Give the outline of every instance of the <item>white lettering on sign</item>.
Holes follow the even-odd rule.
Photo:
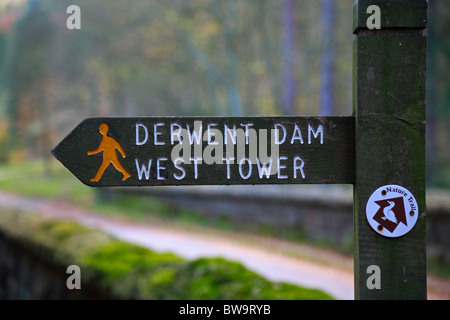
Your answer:
[[[183,167],[179,166],[179,162],[184,163],[184,162],[183,158],[178,158],[173,161],[175,168],[179,170],[181,173],[182,174],[176,173],[174,174],[174,178],[177,180],[181,180],[186,176],[186,172]]]
[[[260,179],[263,179],[264,175],[267,179],[271,177],[270,176],[272,164],[272,158],[271,160],[270,158],[268,163],[264,162],[261,163],[260,159],[258,157],[257,159],[257,164],[259,176]]]
[[[231,166],[229,165],[235,161],[235,158],[231,157],[229,158],[223,158],[223,161],[226,161],[227,173],[227,178],[228,180],[231,179],[230,167]]]
[[[305,179],[305,174],[303,169],[304,165],[304,161],[299,157],[298,156],[294,158],[294,179],[297,179],[297,175],[299,170],[302,178],[303,179]]]
[[[308,125],[308,144],[311,144],[312,142],[312,137],[317,139],[320,134],[320,144],[323,144],[323,126],[321,125],[319,125],[315,131],[314,131],[313,127],[309,124]]]
[[[145,164],[140,165],[138,159],[135,159],[135,162],[139,180],[142,180],[143,178],[143,174],[145,175],[145,179],[148,180],[149,180],[150,176],[150,170],[152,162],[152,158],[148,160],[148,165],[146,168]]]
[[[194,127],[192,131],[189,129],[189,125],[187,123],[186,125],[186,129],[189,136],[189,141],[190,145],[194,145],[194,140],[198,146],[199,145],[202,143],[202,134],[201,134],[203,126],[202,127],[202,122],[198,121],[195,121],[194,123]]]
[[[296,124],[295,123],[294,130],[291,140],[290,144],[294,144],[297,140],[302,144],[304,143],[303,140],[302,135],[300,129],[300,127]]]
[[[175,144],[175,140],[174,137],[177,137],[177,142],[181,144],[182,143],[181,138],[181,131],[182,129],[180,125],[176,123],[171,123],[170,130],[171,141],[171,145],[173,145]],[[177,130],[174,130],[175,127],[177,127]]]
[[[249,179],[252,173],[252,164],[250,160],[246,158],[242,158],[240,162],[239,163],[239,173],[242,179],[246,180]],[[245,163],[249,164],[245,166],[247,166],[248,167],[247,172],[247,174],[243,174],[244,170],[243,168]]]
[[[162,135],[162,133],[158,131],[158,127],[163,127],[164,125],[164,123],[157,123],[155,124],[154,125],[154,145],[165,145],[165,143],[163,142],[158,141],[158,136]]]
[[[310,145],[324,145],[325,132],[323,124],[307,123],[301,124],[295,123],[275,123],[266,129],[255,129],[256,125],[252,122],[244,122],[237,124],[220,124],[216,122],[205,123],[199,120],[192,123],[181,124],[176,122],[163,122],[147,123],[139,122],[134,125],[135,137],[135,147],[139,155],[139,148],[154,148],[154,155],[158,154],[158,147],[170,145],[171,157],[161,155],[152,159],[135,157],[135,162],[137,178],[142,181],[155,180],[167,180],[172,178],[178,181],[185,179],[198,179],[201,174],[200,165],[206,165],[219,164],[224,166],[224,178],[228,180],[237,178],[242,180],[275,178],[279,180],[294,179],[306,179],[306,172],[308,164],[301,155],[302,149]],[[279,148],[284,145],[298,149],[298,154],[280,155]]]
[[[165,167],[165,163],[163,163],[169,159],[167,158],[158,158],[157,161],[157,179],[160,180],[167,180],[167,177],[164,176],[164,172],[167,168]]]
[[[146,126],[142,124],[136,124],[136,145],[138,146],[143,145],[147,142],[148,136],[148,130]],[[145,138],[141,139],[141,133],[142,129],[144,133],[144,137]]]
[[[285,127],[281,124],[275,124],[275,143],[279,145],[283,144],[285,142],[286,136],[286,131]],[[281,132],[282,134],[282,139],[281,136]]]
[[[236,126],[234,124],[231,130],[225,123],[224,127],[224,131],[225,137],[224,144],[227,145],[228,143],[228,138],[229,136],[232,142],[235,146],[237,142],[236,130]]]
[[[245,127],[245,144],[248,145],[249,143],[249,127],[253,126],[253,124],[252,123],[248,123],[246,124],[241,124],[241,126]]]

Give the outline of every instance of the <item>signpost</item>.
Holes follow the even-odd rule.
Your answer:
[[[80,123],[51,153],[85,184],[94,187],[119,186],[275,184],[354,184],[355,297],[359,299],[426,299],[425,208],[425,125],[426,39],[422,32],[426,27],[427,2],[423,0],[398,1],[378,0],[361,0],[356,2],[354,12],[354,116],[344,117],[151,117],[129,118],[89,118]],[[374,4],[380,7],[381,19],[379,28],[367,28],[367,12]],[[379,272],[376,284],[370,283],[372,272]]]
[[[89,118],[79,124],[52,152],[68,169],[84,183],[90,186],[145,186],[168,185],[204,185],[330,183],[350,184],[354,183],[354,117],[228,117],[146,117],[144,118]]]
[[[427,0],[391,1],[380,1],[360,0],[355,3],[354,32],[354,80],[355,146],[354,224],[355,236],[355,297],[362,299],[426,299],[425,205],[425,135],[426,101],[425,91],[426,77],[426,37],[424,33],[427,21]],[[417,202],[418,211],[406,204],[405,206],[406,216],[412,214],[417,220],[410,232],[400,237],[392,238],[382,236],[369,225],[373,218],[368,222],[366,211],[370,197],[380,188],[385,201],[400,198],[408,204],[411,194]],[[381,29],[366,29],[367,6],[377,4],[381,10]],[[372,265],[377,265],[381,272],[381,289],[369,289],[367,285],[367,269]],[[408,196],[395,192],[388,185],[399,185]],[[383,230],[387,227],[380,225]]]

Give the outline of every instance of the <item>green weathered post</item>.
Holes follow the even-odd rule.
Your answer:
[[[424,33],[427,23],[427,0],[390,1],[386,0],[358,0],[354,7],[354,73],[355,155],[354,217],[355,241],[355,299],[427,299],[426,289],[425,160],[425,129],[426,37]],[[384,215],[377,228],[373,212],[366,215],[367,204],[378,207],[380,218],[390,199],[393,206],[395,198],[405,202],[405,215],[416,223],[407,222],[412,229],[404,235],[394,237],[383,234],[388,219]],[[380,29],[369,28],[367,22],[374,12],[367,9],[373,5],[379,6],[381,20]],[[381,277],[377,287],[373,286],[374,277],[378,269]],[[394,188],[386,185],[402,186],[398,193],[393,193]],[[407,195],[402,198],[400,190],[408,190]],[[418,207],[409,200],[414,196]],[[371,219],[375,228],[368,224]],[[370,197],[374,194],[377,201]]]

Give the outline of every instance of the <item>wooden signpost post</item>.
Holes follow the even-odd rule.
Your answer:
[[[427,2],[423,0],[396,1],[380,0],[361,0],[356,2],[354,10],[354,116],[344,117],[152,117],[130,118],[92,118],[84,120],[52,151],[53,155],[84,183],[95,187],[118,186],[274,184],[354,184],[355,295],[356,299],[426,299],[425,202],[425,116],[426,40]],[[381,11],[380,28],[367,28],[368,7],[376,4]]]
[[[426,74],[426,37],[423,33],[427,23],[427,0],[381,1],[360,0],[355,4],[354,29],[354,80],[355,146],[354,227],[355,237],[355,279],[356,297],[362,299],[426,299],[425,209],[425,130],[426,108],[425,94]],[[405,187],[417,200],[418,212],[414,212],[418,221],[410,232],[398,238],[386,238],[374,232],[367,222],[366,209],[370,196],[380,187],[391,184]],[[367,7],[374,4],[379,5],[381,12],[381,29],[366,29]],[[367,271],[370,265],[378,265],[381,271],[381,290],[369,289],[366,282],[368,276]],[[384,191],[386,198],[397,198]],[[407,210],[406,215],[410,215],[414,210]]]

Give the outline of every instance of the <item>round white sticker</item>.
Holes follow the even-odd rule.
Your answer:
[[[368,201],[366,207],[366,216],[368,222],[374,231],[383,236],[388,237],[401,237],[410,231],[416,223],[418,218],[418,207],[415,197],[406,189],[397,185],[387,185],[377,189],[371,196]]]

